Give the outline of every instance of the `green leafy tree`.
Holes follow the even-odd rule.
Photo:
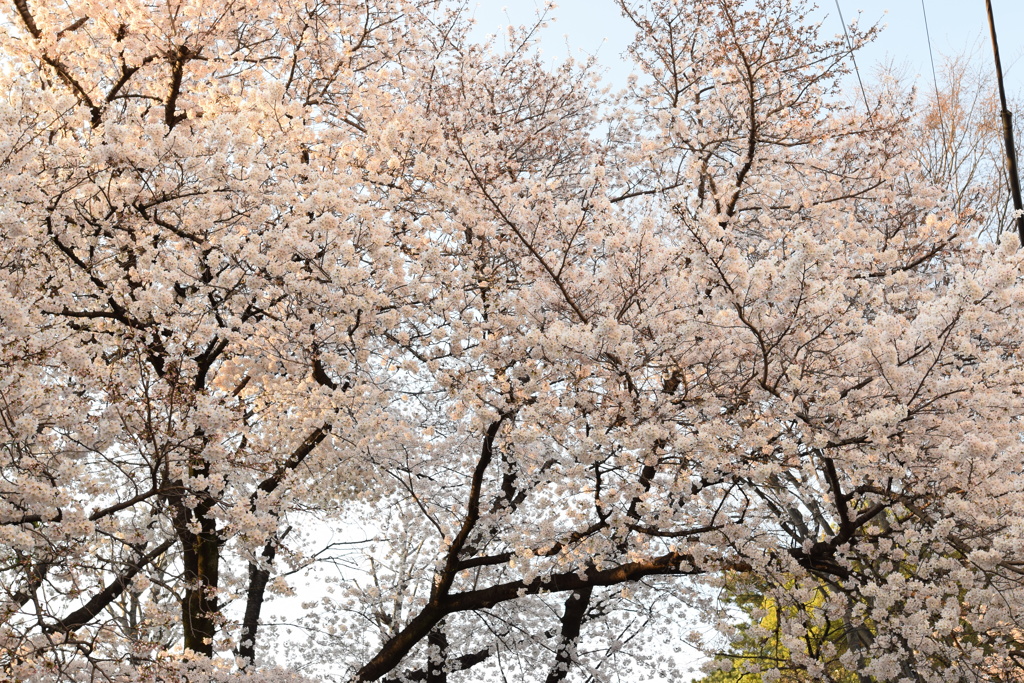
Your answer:
[[[765,585],[738,574],[730,576],[724,589],[724,598],[731,609],[739,613],[740,619],[730,640],[729,648],[715,656],[714,663],[718,668],[700,679],[699,683],[768,683],[772,681],[783,681],[787,683],[822,680],[838,683],[861,683],[864,679],[849,668],[850,657],[845,655],[858,650],[871,637],[864,626],[854,627],[845,619],[830,618],[824,608],[830,590],[824,581],[818,593],[809,601],[798,604],[783,604],[765,593]],[[783,622],[801,619],[807,626],[802,639],[786,638],[782,628]],[[794,663],[793,653],[797,652],[820,664],[814,668]]]

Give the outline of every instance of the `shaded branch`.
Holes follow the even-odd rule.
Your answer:
[[[169,549],[176,540],[170,539],[163,542],[152,551],[129,565],[127,570],[104,588],[84,605],[56,623],[46,627],[47,632],[61,632],[70,633],[86,625],[111,603],[121,595],[132,580],[142,569]]]
[[[423,639],[446,615],[459,612],[483,610],[527,595],[568,591],[580,591],[589,587],[616,585],[658,575],[696,575],[704,572],[697,568],[691,556],[675,552],[671,552],[661,556],[602,569],[592,566],[583,572],[569,572],[539,577],[529,581],[517,580],[485,588],[444,596],[433,596],[421,612],[407,624],[405,628],[384,644],[377,654],[357,672],[356,681],[376,681],[398,666],[411,649]]]

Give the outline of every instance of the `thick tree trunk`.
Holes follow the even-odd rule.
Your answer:
[[[182,607],[182,617],[185,649],[208,656],[212,656],[218,609],[216,594],[219,577],[220,542],[214,521],[204,517],[200,520],[201,530],[197,535],[186,530],[184,536],[179,532],[183,546],[184,576],[187,586]]]
[[[449,643],[444,630],[444,621],[442,620],[427,636],[428,645],[431,653],[427,660],[425,683],[447,683],[448,679],[446,666],[448,657]]]
[[[171,500],[175,508],[174,522],[175,530],[182,545],[183,573],[185,592],[182,604],[182,620],[185,649],[206,656],[213,656],[213,641],[216,634],[218,606],[217,594],[221,540],[214,520],[208,514],[216,503],[215,499],[207,494],[196,492],[201,496],[199,504],[192,506],[185,504],[184,486],[178,488],[180,493]],[[190,467],[190,476],[209,476],[209,464],[204,462],[200,465]]]
[[[583,622],[585,621],[593,590],[592,586],[586,586],[572,594],[566,599],[559,644],[555,661],[545,683],[559,683],[565,680],[571,668],[577,657],[576,648]]]
[[[270,575],[269,569],[263,568],[258,564],[250,562],[248,569],[249,582],[246,605],[242,626],[240,640],[236,653],[237,657],[244,660],[243,668],[253,664],[255,659],[255,652],[260,613],[265,597],[265,591]],[[273,542],[268,542],[261,555],[267,564],[273,561],[276,554],[276,549]]]

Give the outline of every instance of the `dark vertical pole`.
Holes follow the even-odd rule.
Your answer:
[[[986,4],[994,54],[997,80],[1001,106],[1001,117],[1007,157],[1007,169],[1015,213],[1017,229],[1021,244],[1024,245],[1024,206],[1022,202],[1012,123],[1012,116],[1007,107],[1003,77],[996,35],[996,31],[991,0],[986,0]]]

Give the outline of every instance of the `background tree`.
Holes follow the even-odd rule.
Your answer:
[[[979,54],[965,54],[942,59],[938,75],[938,92],[933,88],[924,88],[917,94],[923,105],[915,120],[921,136],[915,152],[926,178],[944,190],[963,224],[975,226],[976,233],[984,239],[995,241],[1013,222],[1000,117],[998,94],[991,81],[988,69],[979,67]],[[1011,108],[1020,112],[1020,104],[1011,102]]]
[[[923,100],[923,106],[916,106],[911,125],[918,140],[912,150],[924,178],[943,191],[945,201],[961,227],[985,240],[998,241],[1003,231],[1012,228],[1012,207],[1005,175],[1004,151],[997,94],[984,79],[984,70],[978,68],[972,55],[944,59],[939,75],[943,90],[936,92],[927,88],[916,91],[906,85],[906,79],[891,69],[879,72],[879,91],[870,95],[881,103],[887,99]],[[858,650],[873,637],[876,628],[870,622],[853,628],[847,614],[837,619],[818,614],[822,599],[816,595],[808,604],[783,607],[765,595],[764,583],[737,576],[727,583],[723,597],[740,619],[728,640],[729,648],[717,654],[714,661],[731,669],[715,671],[701,680],[711,682],[761,680],[760,670],[779,665],[784,680],[817,680],[802,667],[791,667],[791,654],[780,642],[781,622],[788,619],[817,626],[806,629],[799,649],[829,663],[817,676],[840,681],[866,680],[855,673],[856,667],[843,667],[838,660],[844,653]],[[1012,680],[1021,673],[1018,665],[1011,661],[993,664],[986,673],[995,680]],[[980,637],[966,624],[951,634],[950,639],[968,639],[977,644]],[[909,578],[914,576],[914,566],[899,569]],[[819,590],[825,592],[832,590],[827,582],[821,582]]]
[[[922,171],[906,100],[885,96],[868,118],[838,99],[848,47],[803,23],[800,2],[620,2],[639,32],[631,50],[640,74],[622,97],[606,95],[588,64],[548,66],[531,46],[531,30],[512,31],[506,51],[470,43],[464,7],[424,1],[75,3],[56,6],[13,0],[5,17],[0,190],[3,450],[0,563],[2,667],[15,680],[218,678],[238,669],[264,681],[275,649],[260,619],[271,590],[287,590],[289,577],[326,561],[342,569],[303,621],[313,635],[299,652],[307,672],[354,680],[526,679],[611,678],[619,671],[677,674],[674,661],[647,654],[645,629],[663,629],[737,572],[760,584],[783,612],[795,606],[871,634],[839,663],[875,680],[979,676],[1013,656],[1021,603],[1020,285],[1015,244],[979,245],[958,209]],[[794,666],[819,676],[832,654],[792,646],[822,624],[786,618],[778,635]],[[977,639],[949,638],[967,626]]]

